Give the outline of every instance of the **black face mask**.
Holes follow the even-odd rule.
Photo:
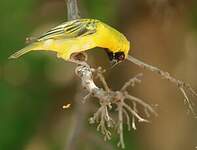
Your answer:
[[[113,65],[124,60],[125,59],[125,55],[124,52],[118,52],[114,53],[110,51],[107,49],[105,49],[106,52],[110,61]]]
[[[125,59],[125,55],[124,52],[116,52],[114,58],[119,62],[124,60]]]

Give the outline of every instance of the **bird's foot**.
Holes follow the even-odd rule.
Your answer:
[[[87,58],[87,54],[85,52],[82,52],[78,53],[73,53],[70,58],[69,61],[78,65],[85,66],[90,66],[86,63],[88,56]]]
[[[80,52],[78,53],[74,53],[69,57],[72,59],[82,61],[87,61],[88,56],[87,55],[85,52]]]
[[[74,59],[69,59],[69,62],[71,62],[81,66],[90,66],[84,61],[82,61]]]

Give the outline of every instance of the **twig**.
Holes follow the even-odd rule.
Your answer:
[[[147,111],[149,111],[156,116],[158,116],[157,112],[148,104],[146,103],[142,100],[138,98],[128,94],[126,94],[126,98],[131,101],[134,102],[136,102],[143,106]]]
[[[119,143],[117,144],[119,148],[121,146],[122,149],[126,148],[125,147],[124,139],[123,134],[123,110],[124,108],[123,107],[124,99],[121,99],[119,104],[118,107],[118,124],[119,128],[118,126],[118,132],[120,139]]]
[[[65,0],[67,4],[67,16],[68,20],[80,19],[78,18],[80,18],[79,11],[77,3],[77,0]]]
[[[186,84],[186,83],[171,76],[168,72],[164,72],[164,71],[158,68],[151,65],[145,63],[140,60],[135,58],[131,56],[127,56],[129,57],[127,59],[137,65],[140,66],[140,67],[150,71],[154,72],[159,75],[176,85],[183,95],[185,100],[187,101],[188,105],[189,108],[191,112],[194,116],[195,118],[196,116],[196,114],[192,106],[192,104],[188,97],[186,93],[186,91],[187,89],[189,93],[190,91],[192,95],[197,97],[197,94],[189,84]]]
[[[191,111],[195,116],[196,117],[197,117],[195,112],[192,106],[192,103],[189,99],[185,91],[181,86],[180,88],[179,88],[183,95],[184,95],[185,99],[185,100],[188,104],[189,108]]]
[[[137,129],[136,126],[135,121],[135,117],[136,116],[132,115],[132,127],[135,131]],[[137,108],[135,107],[137,107],[135,102],[133,102],[133,109],[136,113],[137,112]]]
[[[140,79],[143,75],[144,74],[140,73],[138,74],[134,77],[132,78],[124,84],[125,85],[121,88],[121,92],[122,91],[128,90],[126,89],[130,86],[134,87],[136,83],[141,83],[141,79]]]
[[[130,119],[128,112],[124,109],[123,108],[123,112],[125,116],[127,121],[126,120],[127,123],[127,127],[129,132],[131,130]]]
[[[85,103],[86,103],[87,100],[91,97],[91,93],[88,93],[87,95],[83,97],[82,102]]]
[[[123,136],[123,118],[124,114],[127,119],[127,124],[129,131],[130,129],[130,120],[129,115],[127,111],[133,116],[138,119],[139,122],[150,122],[146,119],[145,119],[138,114],[136,106],[134,104],[134,109],[133,109],[125,102],[128,100],[134,103],[138,103],[141,105],[151,113],[156,114],[153,110],[153,108],[138,98],[132,96],[128,94],[126,90],[129,85],[133,85],[130,83],[136,83],[136,81],[139,82],[139,78],[138,80],[139,75],[129,80],[129,82],[126,82],[122,89],[124,91],[115,91],[99,88],[95,83],[93,79],[93,73],[95,74],[96,73],[94,69],[89,66],[85,61],[86,64],[78,66],[75,71],[81,80],[82,85],[88,92],[92,96],[98,99],[100,103],[100,106],[94,115],[89,120],[91,124],[98,124],[97,126],[97,130],[101,132],[104,136],[104,140],[108,140],[111,139],[111,134],[110,129],[115,127],[114,126],[115,122],[114,121],[110,116],[109,111],[112,107],[112,104],[115,104],[117,106],[118,114],[118,133],[120,137],[120,142],[119,140],[118,146],[121,146],[121,149],[125,147]],[[135,130],[135,120],[133,117],[132,126]],[[105,84],[106,83],[101,81],[103,80],[100,81]],[[103,79],[104,81],[104,76]]]
[[[133,115],[137,118],[139,122],[149,122],[149,121],[143,118],[135,111],[127,104],[125,103],[123,103],[123,106]]]
[[[95,70],[96,76],[96,78],[100,78],[99,79],[103,85],[104,89],[108,92],[110,92],[110,89],[103,75],[103,73],[106,71],[101,69],[103,68],[99,67]]]

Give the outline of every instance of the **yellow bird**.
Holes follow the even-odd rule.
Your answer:
[[[122,61],[127,58],[130,47],[130,43],[123,34],[122,34],[115,29],[104,23],[98,20],[94,19],[77,19],[63,23],[58,26],[53,28],[36,39],[29,45],[15,53],[8,58],[12,59],[17,58],[26,53],[30,51],[44,50],[49,51],[53,51],[57,53],[57,57],[62,58],[67,61],[71,60],[71,54],[81,52],[97,47],[105,48],[106,51],[110,60],[113,64]]]

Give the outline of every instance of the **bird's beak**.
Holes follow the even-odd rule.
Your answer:
[[[118,60],[114,59],[110,61],[110,65],[113,66],[117,64],[117,61]]]
[[[112,68],[118,64],[118,61],[115,59],[114,59],[110,61],[111,68]]]

